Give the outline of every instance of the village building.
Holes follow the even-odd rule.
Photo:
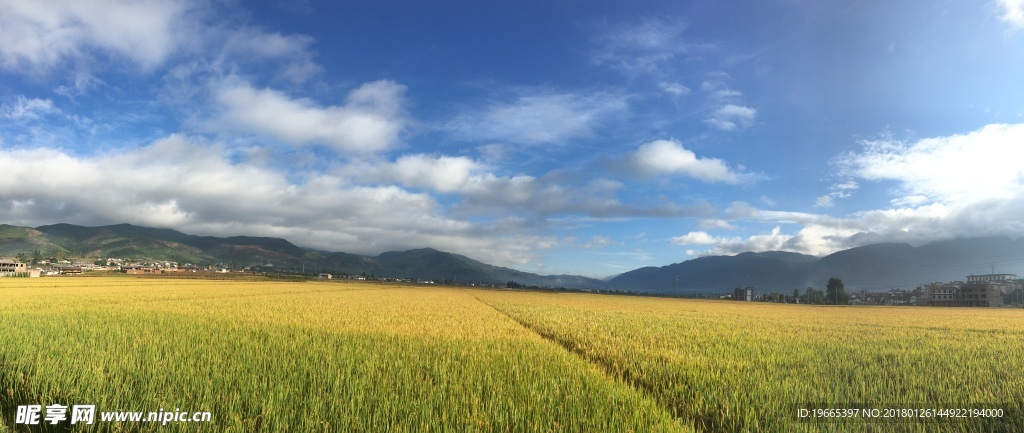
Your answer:
[[[14,261],[6,260],[0,260],[0,274],[5,273],[11,273],[26,272],[27,268],[26,264]]]
[[[966,282],[959,281],[947,283],[930,283],[922,286],[922,294],[917,300],[917,305],[956,307],[1003,307],[1003,296],[1023,288],[1015,274],[985,274],[983,275],[969,275]]]
[[[0,277],[41,277],[41,269],[29,269],[26,264],[21,262],[10,260],[0,260]]]
[[[753,287],[748,287],[746,288],[736,288],[733,293],[732,300],[743,301],[753,301]]]

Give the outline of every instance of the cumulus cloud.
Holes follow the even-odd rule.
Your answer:
[[[1024,0],[996,0],[1002,11],[1000,19],[1014,29],[1020,29],[1024,28]]]
[[[862,142],[863,150],[842,155],[833,162],[844,176],[872,182],[895,182],[895,197],[889,203],[891,208],[862,211],[845,218],[831,218],[804,214],[799,222],[827,234],[837,247],[848,247],[883,241],[920,243],[957,237],[1002,236],[1018,237],[1024,234],[1024,224],[1020,217],[1024,209],[1024,167],[1017,163],[1024,157],[1024,124],[992,124],[968,133],[922,139],[910,142],[887,138]],[[836,194],[851,191],[860,186],[855,180],[833,185]],[[747,213],[762,218],[781,217],[765,211]]]
[[[690,232],[685,235],[674,237],[669,241],[672,243],[678,245],[710,245],[716,243],[718,239],[703,231],[697,231],[695,232]]]
[[[700,157],[677,141],[673,140],[656,140],[640,146],[625,159],[625,163],[634,172],[641,175],[682,175],[708,182],[740,183],[745,176],[729,168],[727,164],[720,159]]]
[[[727,104],[719,108],[712,112],[709,118],[705,119],[705,123],[717,129],[725,131],[730,131],[747,128],[753,125],[757,112],[755,109],[741,105]]]
[[[890,139],[863,141],[863,151],[845,154],[833,161],[843,174],[870,181],[896,181],[900,186],[901,195],[926,197],[930,200],[949,204],[966,203],[990,199],[1018,200],[1024,198],[1024,167],[1018,162],[1024,158],[1024,124],[992,124],[966,134],[924,139],[912,143]]]
[[[562,144],[572,139],[591,136],[602,123],[614,115],[626,111],[628,106],[624,97],[607,93],[578,94],[541,91],[529,91],[515,97],[515,101],[495,103],[481,108],[473,108],[451,120],[444,128],[460,139],[475,141],[497,141],[509,143],[530,145],[549,144]]]
[[[344,105],[323,106],[308,98],[293,98],[280,91],[271,89],[257,89],[246,83],[230,83],[216,91],[215,99],[222,109],[221,115],[207,126],[212,129],[219,130],[229,129],[235,132],[262,134],[293,145],[322,144],[343,152],[368,153],[383,151],[395,145],[407,123],[403,102],[405,86],[386,80],[365,83],[348,94]]]
[[[2,0],[0,4],[0,41],[0,65],[5,69],[23,72],[47,72],[67,61],[78,62],[94,50],[115,55],[128,60],[143,69],[151,69],[160,65],[196,32],[189,31],[188,16],[192,9],[189,2],[168,0],[101,0],[85,2],[70,0],[40,2],[31,0]]]
[[[469,188],[471,182],[479,182],[487,174],[482,172],[486,166],[469,158],[463,157],[442,156],[438,157],[421,154],[403,155],[393,162],[363,161],[351,164],[341,169],[351,176],[366,181],[390,183],[394,182],[409,187],[424,188],[443,193],[457,192]]]
[[[841,155],[834,163],[844,175],[855,179],[832,185],[834,192],[853,191],[864,182],[895,182],[895,198],[888,202],[891,207],[861,211],[839,218],[820,214],[761,210],[741,202],[734,203],[723,214],[731,220],[745,220],[771,224],[793,224],[800,227],[796,231],[770,236],[782,240],[779,249],[818,255],[827,254],[838,250],[879,242],[905,242],[916,244],[960,237],[1005,236],[1016,238],[1024,235],[1024,185],[1024,167],[1017,163],[1024,157],[1024,124],[994,124],[968,133],[923,139],[909,142],[889,138],[862,142],[862,151]],[[742,239],[742,244],[731,238],[718,238],[712,248],[714,252],[738,252],[754,239]],[[834,196],[830,194],[818,200],[831,201]]]
[[[294,83],[302,83],[322,73],[322,67],[314,61],[315,54],[310,48],[314,40],[305,34],[290,35],[267,31],[216,16],[212,5],[192,0],[100,0],[87,2],[68,0],[43,1],[19,0],[0,0],[0,68],[30,76],[34,79],[43,79],[59,71],[59,79],[64,82],[55,87],[55,92],[68,97],[77,96],[102,83],[96,74],[108,67],[134,66],[137,72],[148,73],[170,64],[173,68],[177,62],[199,62],[220,75],[229,75],[257,63],[277,69],[276,78]]]
[[[702,231],[688,233],[684,235],[672,238],[670,242],[674,244],[684,246],[697,245],[712,246],[712,248],[704,250],[697,250],[693,249],[687,250],[687,255],[731,255],[749,251],[760,252],[766,251],[787,250],[793,248],[789,245],[795,237],[781,233],[781,227],[774,227],[770,233],[750,236],[746,238],[736,237],[717,237]]]
[[[219,144],[174,134],[137,150],[84,157],[46,148],[11,150],[0,154],[0,212],[8,223],[34,226],[58,222],[94,225],[128,222],[147,226],[170,227],[194,234],[279,236],[304,246],[333,251],[375,254],[383,251],[431,246],[507,266],[520,265],[535,258],[536,246],[544,242],[546,235],[496,222],[486,225],[446,216],[443,208],[429,194],[412,192],[393,185],[374,186],[353,184],[339,175],[310,175],[297,182],[284,172],[235,162]]]

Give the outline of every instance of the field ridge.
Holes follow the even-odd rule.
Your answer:
[[[581,348],[571,340],[560,338],[553,333],[547,332],[540,327],[514,316],[467,291],[472,296],[485,305],[491,308],[501,315],[508,318],[530,332],[545,340],[549,341],[565,350],[566,352],[595,367],[610,380],[618,382],[633,389],[663,409],[678,422],[687,425],[692,425],[694,421],[679,416],[678,411],[670,405],[659,399],[654,390],[646,386],[641,382],[632,380],[624,375],[616,374],[613,366],[608,364],[600,359],[589,355]]]

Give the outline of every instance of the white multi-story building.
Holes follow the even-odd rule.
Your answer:
[[[971,275],[967,276],[967,283],[989,283],[1012,282],[1017,279],[1017,275],[1013,274],[985,274],[981,275]]]

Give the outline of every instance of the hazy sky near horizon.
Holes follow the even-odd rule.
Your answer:
[[[1024,234],[1024,1],[574,1],[499,2],[100,0],[0,0],[0,223],[32,226],[61,222],[88,225],[127,223],[177,229],[191,234],[280,236],[304,247],[368,254],[427,246],[526,271],[603,277],[644,266],[661,266],[702,255],[774,250],[820,255],[872,242],[925,242],[964,236]]]

